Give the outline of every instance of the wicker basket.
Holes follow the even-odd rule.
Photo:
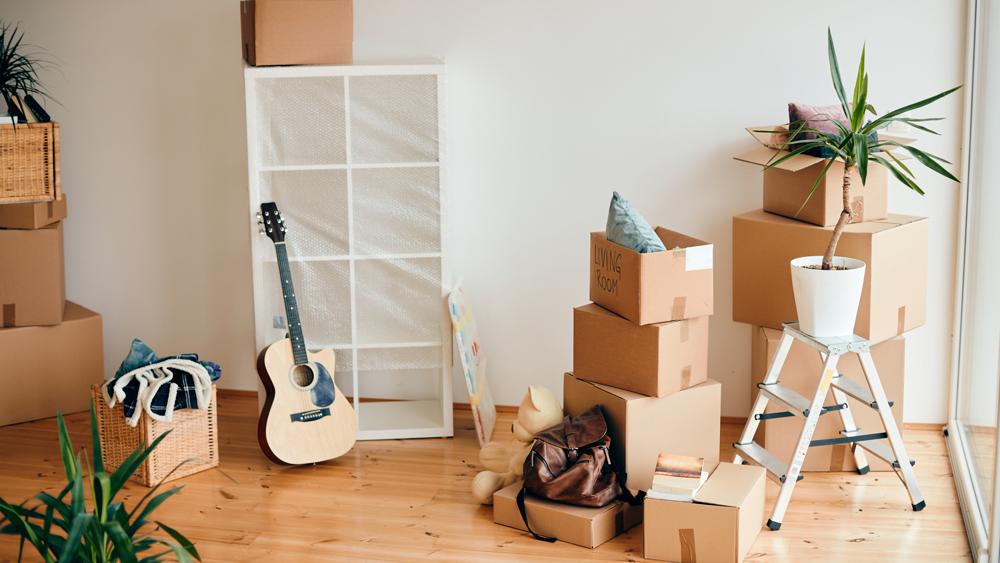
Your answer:
[[[92,389],[100,435],[100,440],[104,463],[108,471],[113,471],[139,446],[145,447],[166,431],[172,431],[148,457],[134,474],[133,479],[148,487],[160,482],[176,467],[183,463],[167,480],[173,480],[217,466],[219,462],[218,450],[216,389],[213,384],[211,403],[207,409],[181,409],[173,411],[173,422],[155,421],[143,413],[136,428],[129,426],[120,407],[110,409],[103,397],[100,386],[94,385]]]
[[[50,201],[58,198],[60,191],[59,156],[59,123],[51,123],[0,124],[0,204],[7,203],[41,201]]]

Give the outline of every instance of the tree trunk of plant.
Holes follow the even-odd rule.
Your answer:
[[[833,266],[833,259],[839,240],[846,225],[851,221],[852,213],[850,202],[851,182],[851,173],[854,167],[852,166],[845,166],[842,189],[843,204],[843,208],[834,229],[828,246],[823,256],[822,267],[823,270],[830,270]]]

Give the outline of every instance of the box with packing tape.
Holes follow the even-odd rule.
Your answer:
[[[69,413],[87,410],[90,399],[90,386],[104,379],[102,320],[100,314],[68,301],[61,324],[54,326],[37,326],[0,329],[0,386],[7,391],[0,393],[0,426],[55,416],[57,411]]]
[[[866,263],[865,279],[854,332],[875,344],[920,326],[925,323],[928,274],[929,222],[925,217],[891,214],[883,220],[846,225],[836,255],[860,259]],[[829,242],[832,228],[820,227],[757,210],[733,217],[733,320],[781,330],[783,322],[796,320],[797,316],[792,287],[790,261],[795,258],[822,254]]]
[[[601,405],[608,425],[608,434],[611,438],[611,460],[617,470],[627,473],[627,486],[633,490],[647,490],[651,486],[657,459],[661,451],[703,458],[705,468],[711,471],[719,462],[721,403],[721,383],[710,379],[705,382],[664,397],[648,397],[634,392],[582,380],[567,372],[564,377],[564,410],[568,416],[577,416],[595,405]]]
[[[765,471],[762,467],[721,463],[695,495],[693,502],[674,501],[646,498],[644,510],[644,558],[676,562],[708,561],[713,562],[742,562],[761,530],[765,517]]]
[[[707,242],[660,227],[654,229],[667,250],[658,252],[640,253],[609,241],[604,232],[591,232],[590,265],[590,299],[595,303],[637,324],[643,325],[710,315],[713,311],[713,246]]]
[[[573,335],[573,373],[581,379],[604,384],[650,396],[661,397],[704,382],[708,376],[708,316],[648,325],[637,325],[592,303],[574,308]]]
[[[67,207],[65,194],[61,194],[58,198],[50,201],[4,204],[0,204],[0,228],[19,229],[39,229],[65,219],[67,215]]]
[[[898,428],[902,428],[905,364],[905,336],[890,339],[871,347],[872,356],[887,397],[893,402],[892,411]],[[792,344],[779,378],[783,385],[810,399],[815,392],[822,369],[822,361],[814,349],[797,340]],[[803,424],[803,418],[789,417],[761,421],[756,440],[781,460],[790,461]],[[758,384],[770,367],[782,335],[781,331],[764,327],[753,327],[751,355],[751,398],[756,396]],[[849,443],[810,448],[802,466],[802,471],[853,471],[857,468]],[[848,396],[849,406],[856,426],[864,433],[883,432],[883,426],[878,412]],[[840,437],[843,426],[838,410],[822,415],[812,438],[823,439]],[[853,353],[840,358],[838,372],[867,389],[860,363]],[[866,455],[871,471],[887,471],[891,469],[888,463],[873,455]],[[766,410],[770,413],[784,411],[783,406],[771,400]],[[832,393],[827,398],[826,405],[836,405]]]
[[[43,228],[30,230],[16,229],[0,229],[0,327],[20,327],[59,324],[63,319],[65,296],[62,223],[58,222]]]
[[[594,548],[641,523],[643,516],[642,504],[633,506],[621,501],[614,502],[604,507],[594,508],[564,504],[534,497],[529,494],[525,498],[525,511],[532,528],[536,533],[587,548]],[[524,523],[516,502],[516,498],[522,486],[520,481],[494,493],[493,498],[494,523],[526,531]]]
[[[733,157],[737,160],[763,167],[763,208],[767,211],[820,226],[834,226],[843,208],[842,184],[845,168],[842,160],[834,159],[821,182],[816,183],[830,159],[802,154],[795,155],[771,167],[766,167],[789,153],[779,149],[787,142],[788,130],[785,125],[746,128],[760,145],[753,150]],[[853,223],[883,219],[888,216],[888,169],[873,161],[869,166],[866,180],[863,185],[856,167],[851,173]],[[893,140],[902,144],[910,144],[915,139],[880,132],[880,138]],[[892,153],[897,160],[907,159],[908,155]]]

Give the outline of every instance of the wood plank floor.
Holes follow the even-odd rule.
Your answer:
[[[493,524],[491,508],[474,504],[467,491],[477,468],[477,447],[468,411],[456,411],[456,438],[401,441],[360,442],[350,454],[332,463],[290,469],[271,465],[260,453],[255,441],[256,401],[250,397],[227,396],[219,401],[222,467],[181,480],[186,489],[163,505],[156,517],[192,537],[206,561],[439,560],[458,561],[541,560],[642,560],[642,530],[640,526],[592,551],[564,543],[549,544],[532,540],[521,532]],[[905,434],[929,507],[913,514],[903,487],[893,474],[810,474],[799,484],[780,532],[761,531],[748,561],[968,561],[969,553],[943,439],[939,431],[910,429]],[[0,496],[17,502],[42,489],[57,491],[62,480],[53,419],[0,429]],[[74,444],[81,446],[87,442],[86,416],[78,413],[69,417]],[[16,545],[9,537],[0,539],[0,562],[16,559]],[[733,424],[723,424],[722,444],[731,443],[741,428]],[[511,414],[500,414],[498,437],[508,437]],[[130,483],[127,497],[136,500],[146,489]],[[731,459],[731,447],[722,445],[723,459]],[[778,488],[769,482],[768,495],[772,501]]]

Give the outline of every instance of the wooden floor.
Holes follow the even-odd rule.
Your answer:
[[[456,438],[402,441],[359,442],[352,452],[337,461],[317,466],[292,468],[274,466],[261,455],[255,442],[256,402],[253,398],[227,396],[219,401],[222,467],[181,480],[187,487],[159,510],[156,517],[192,537],[206,561],[295,561],[436,559],[455,561],[595,559],[622,561],[642,560],[642,530],[639,526],[592,551],[564,543],[549,544],[532,540],[522,532],[493,524],[491,508],[474,503],[467,491],[477,469],[477,447],[468,411],[456,411]],[[929,506],[922,512],[913,513],[903,487],[893,474],[809,474],[798,486],[780,532],[761,531],[748,561],[968,561],[969,553],[942,436],[937,430],[906,430],[907,443]],[[0,429],[0,496],[17,502],[43,489],[57,491],[62,478],[53,419]],[[80,413],[69,417],[73,442],[79,447],[87,442],[86,416]],[[16,558],[16,543],[0,538],[0,562]],[[740,428],[733,424],[723,424],[723,445],[732,442]],[[500,415],[498,437],[507,437],[511,415]],[[146,489],[130,483],[127,496],[134,500]],[[773,500],[778,487],[768,482],[768,499]],[[729,446],[721,447],[725,460],[732,456]]]

